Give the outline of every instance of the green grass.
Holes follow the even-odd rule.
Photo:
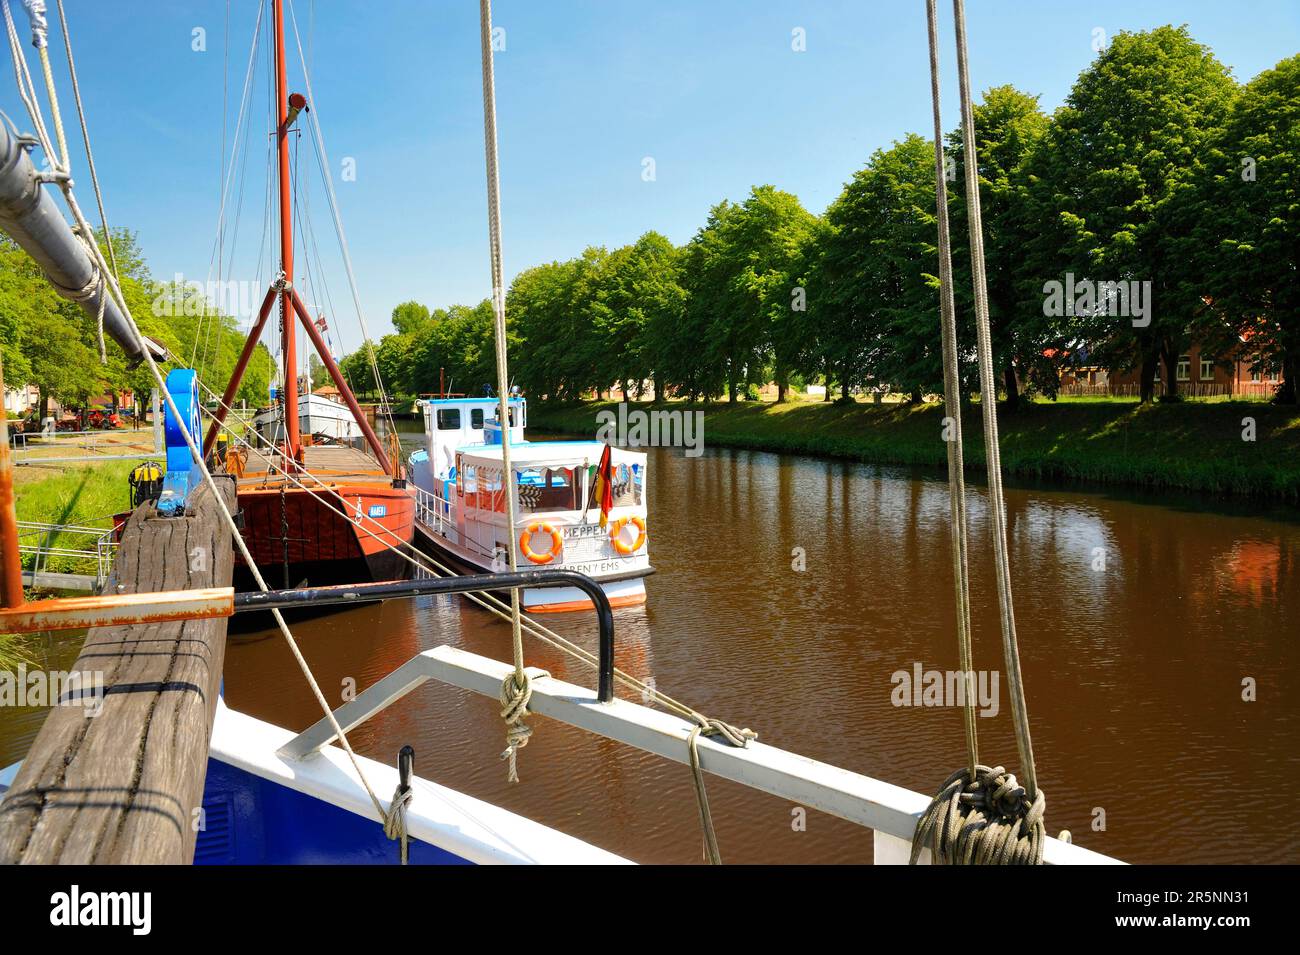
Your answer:
[[[1251,401],[1185,402],[1144,405],[1123,399],[1031,403],[1013,415],[1000,408],[999,425],[1004,473],[1044,479],[1074,480],[1300,501],[1300,410]],[[806,400],[775,404],[754,402],[698,404],[705,413],[703,441],[709,445],[849,458],[869,463],[945,467],[947,449],[941,438],[943,414],[940,405],[838,404]],[[538,431],[593,434],[597,411],[617,408],[614,402],[591,402],[578,405],[529,407],[529,425]],[[972,469],[985,467],[981,412],[977,403],[963,413],[966,464]],[[1255,421],[1255,441],[1243,441],[1244,417]],[[663,407],[686,408],[685,403],[675,402]],[[632,405],[645,410],[655,406],[647,403]]]
[[[21,521],[83,525],[110,528],[112,515],[129,509],[128,475],[137,462],[121,461],[71,468],[53,465],[18,468],[15,492],[17,517]],[[29,646],[32,637],[0,634],[0,670],[12,670],[22,663],[32,663],[35,658]],[[52,557],[43,561],[42,566],[50,571],[70,573],[95,573],[94,561],[65,557]],[[56,535],[50,546],[87,547],[91,539],[80,535]],[[23,554],[23,566],[30,567],[35,557]]]
[[[129,509],[128,475],[138,462],[119,461],[73,468],[20,468],[20,480],[16,488],[18,520],[54,524],[75,524],[109,529],[112,515]],[[56,557],[43,561],[43,567],[51,571],[73,573],[89,571],[76,558]],[[82,548],[92,543],[88,537],[81,535],[56,535],[49,545]],[[31,566],[34,557],[24,554],[24,566]]]

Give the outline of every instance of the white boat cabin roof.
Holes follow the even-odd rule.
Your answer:
[[[592,440],[571,440],[573,441],[510,442],[511,465],[515,469],[535,467],[571,467],[585,463],[594,466],[599,462],[605,444]],[[501,467],[502,446],[498,444],[461,446],[456,452],[470,463]],[[612,463],[645,466],[647,454],[613,447],[611,457]]]

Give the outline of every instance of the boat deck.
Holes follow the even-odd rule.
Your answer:
[[[348,483],[377,481],[388,483],[392,477],[382,471],[375,459],[368,451],[340,445],[318,445],[304,448],[306,469],[325,483]],[[282,477],[277,469],[283,462],[262,450],[250,449],[242,477],[237,481],[240,488],[279,483]]]

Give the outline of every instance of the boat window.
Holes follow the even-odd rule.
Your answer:
[[[565,469],[544,469],[531,468],[518,472],[518,499],[523,512],[567,510],[578,510],[578,491],[575,481],[576,472]]]
[[[471,428],[475,430],[482,430],[484,426],[484,411],[480,408],[473,408],[471,411]]]
[[[437,413],[437,427],[439,431],[452,430],[459,430],[461,426],[461,417],[459,408],[440,408]]]

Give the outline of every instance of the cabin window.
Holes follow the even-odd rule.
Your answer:
[[[1202,357],[1200,360],[1200,380],[1212,380],[1214,377],[1214,369],[1215,363],[1213,359]]]
[[[1180,357],[1176,369],[1176,377],[1178,381],[1188,381],[1190,378],[1190,356],[1185,355]]]
[[[437,427],[439,431],[459,430],[461,426],[461,414],[459,408],[440,408],[437,412]]]
[[[564,469],[544,469],[530,468],[518,472],[518,499],[522,510],[526,512],[541,511],[578,510],[578,490],[575,480],[576,470]]]
[[[477,430],[482,430],[484,426],[484,411],[480,408],[472,408],[470,414],[470,424],[472,429]]]

